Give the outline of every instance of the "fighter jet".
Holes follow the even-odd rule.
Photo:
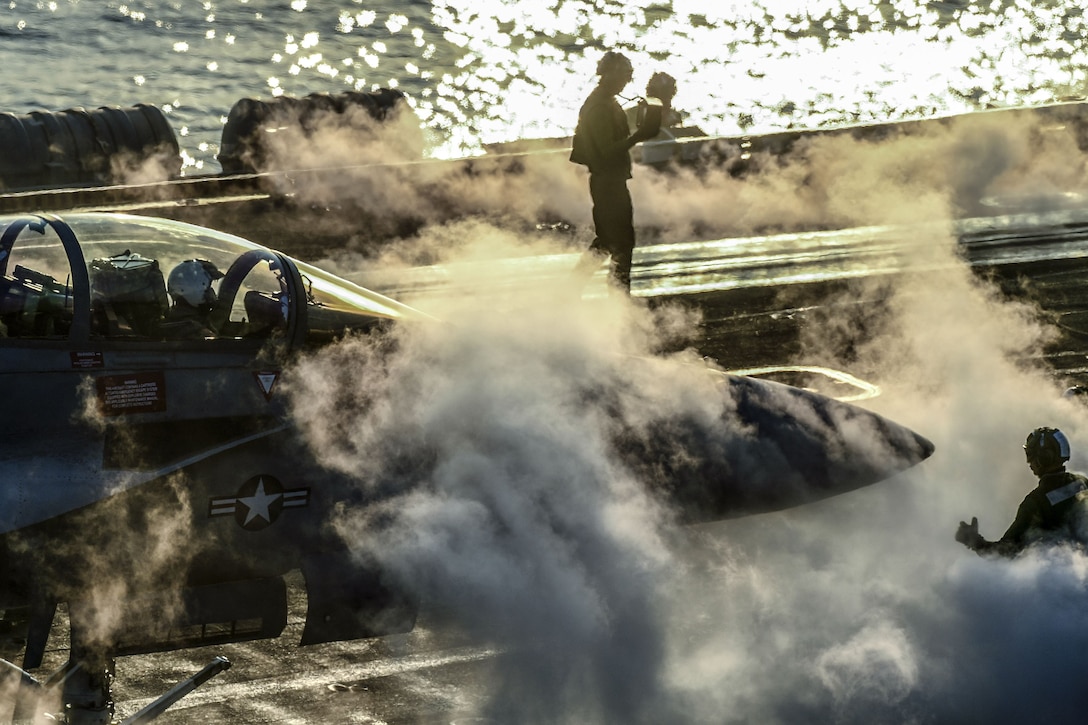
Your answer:
[[[83,213],[64,216],[0,217],[0,384],[5,400],[0,425],[0,611],[26,628],[21,665],[0,662],[0,678],[16,682],[23,715],[37,707],[42,691],[58,687],[71,722],[109,722],[112,658],[131,654],[280,636],[287,622],[286,576],[302,572],[308,606],[301,644],[374,637],[413,629],[418,601],[406,589],[351,549],[327,523],[336,509],[363,508],[404,491],[405,481],[389,480],[365,487],[320,463],[277,385],[301,353],[330,345],[346,335],[381,335],[388,326],[446,324],[426,313],[243,238],[177,221],[119,214]],[[670,418],[650,433],[616,433],[615,452],[673,509],[678,523],[696,523],[792,507],[876,483],[921,462],[933,452],[932,443],[907,428],[855,405],[789,385],[708,369],[720,398],[721,416]],[[69,664],[60,676],[43,681],[30,674],[41,662],[59,605],[67,610],[71,631]]]

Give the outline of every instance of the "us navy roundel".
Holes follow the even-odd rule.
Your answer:
[[[309,506],[310,488],[285,489],[275,477],[264,474],[250,478],[239,489],[236,496],[223,498],[212,498],[209,503],[209,517],[233,515],[237,523],[246,530],[255,531],[266,528],[277,520],[285,508],[304,507]]]

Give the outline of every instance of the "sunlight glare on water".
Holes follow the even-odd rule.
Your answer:
[[[606,49],[621,50],[635,62],[635,77],[624,96],[639,96],[652,72],[664,69],[678,79],[677,107],[708,135],[945,115],[990,106],[1048,102],[1085,93],[1088,63],[1083,9],[1042,0],[939,1],[801,0],[681,0],[644,4],[607,0],[443,0],[382,3],[355,1],[266,5],[244,0],[178,4],[156,0],[117,4],[9,1],[0,10],[0,83],[7,112],[150,103],[168,109],[176,128],[187,127],[188,172],[216,167],[215,155],[227,111],[238,99],[395,87],[406,93],[429,132],[434,156],[479,153],[487,143],[571,134],[579,105],[593,85],[595,62]]]

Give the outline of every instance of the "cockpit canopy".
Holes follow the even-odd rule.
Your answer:
[[[239,237],[172,220],[115,214],[84,213],[55,217],[0,217],[0,340],[91,340],[144,342],[281,339],[290,344],[320,343],[353,330],[367,330],[385,320],[427,317],[412,308]]]

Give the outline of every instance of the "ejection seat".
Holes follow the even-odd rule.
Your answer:
[[[38,272],[16,264],[12,276],[0,274],[0,337],[38,337],[42,338],[61,337],[66,336],[71,325],[73,305],[71,290],[67,285],[60,284],[50,275]]]
[[[92,334],[110,338],[158,339],[159,326],[169,306],[164,277],[157,261],[127,250],[121,254],[92,260],[89,265],[91,293]]]
[[[250,290],[245,293],[243,300],[248,322],[247,337],[267,337],[284,330],[286,326],[286,321],[282,302],[278,296],[256,290]]]

